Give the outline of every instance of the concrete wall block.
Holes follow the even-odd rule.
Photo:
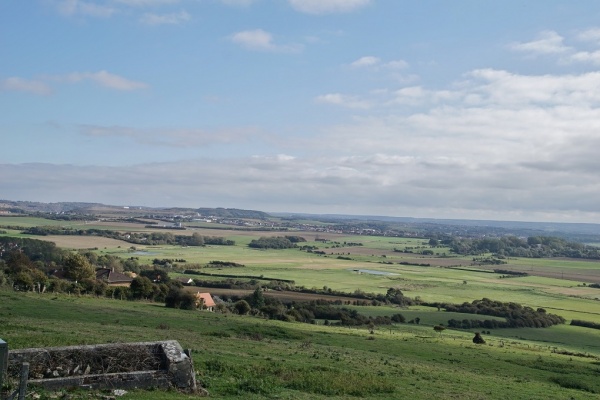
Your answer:
[[[192,360],[183,350],[177,341],[161,341],[159,342],[148,342],[41,348],[20,349],[8,352],[8,373],[13,376],[24,361],[30,363],[30,383],[52,390],[71,387],[132,389],[139,388],[167,388],[171,387],[190,392],[198,392]],[[124,364],[139,353],[144,362],[143,367],[147,370],[110,371],[110,367]],[[104,371],[98,371],[98,357],[110,358],[107,368],[103,363]],[[129,368],[134,367],[138,364],[133,364]]]

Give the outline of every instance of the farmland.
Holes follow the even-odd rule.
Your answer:
[[[430,246],[426,239],[299,231],[261,231],[205,228],[202,224],[173,234],[219,236],[236,243],[231,246],[208,245],[202,246],[146,245],[97,236],[57,235],[41,236],[23,235],[17,227],[48,226],[75,226],[79,229],[103,229],[126,232],[165,232],[144,224],[118,221],[57,221],[31,217],[0,217],[2,236],[35,238],[56,243],[59,247],[139,260],[140,264],[152,264],[155,259],[185,260],[174,262],[169,272],[171,276],[220,280],[222,275],[237,277],[263,277],[255,281],[288,280],[313,292],[267,290],[264,294],[287,302],[323,299],[353,302],[355,293],[384,293],[391,288],[400,289],[405,296],[424,302],[458,304],[484,298],[518,304],[562,316],[568,323],[547,328],[495,329],[484,336],[488,344],[478,347],[471,342],[474,330],[445,330],[441,335],[433,331],[433,325],[446,324],[449,319],[480,318],[419,305],[402,308],[386,305],[348,306],[366,316],[389,316],[399,312],[409,320],[420,319],[420,324],[405,323],[376,327],[372,336],[365,327],[352,329],[333,326],[267,320],[256,317],[168,309],[162,304],[51,294],[19,293],[1,289],[0,337],[8,341],[12,348],[126,341],[175,339],[194,350],[194,361],[201,383],[217,398],[345,398],[354,396],[368,398],[430,398],[434,392],[437,398],[593,398],[600,390],[596,377],[600,360],[600,331],[568,325],[571,319],[600,323],[600,290],[588,285],[600,281],[600,261],[565,258],[540,259],[509,257],[501,267],[475,263],[473,257],[456,255],[443,246]],[[247,245],[258,237],[296,235],[306,239],[299,247],[286,249],[252,249]],[[204,288],[187,286],[186,291],[208,291],[221,297],[250,295],[252,290]],[[180,398],[178,393],[130,393],[127,398]],[[239,264],[232,267],[208,267],[215,260]],[[494,268],[528,273],[522,276],[505,276]],[[354,382],[345,388],[326,381]],[[220,277],[184,273],[188,269]],[[327,289],[347,295],[326,295]],[[434,254],[422,255],[422,250],[430,250]]]

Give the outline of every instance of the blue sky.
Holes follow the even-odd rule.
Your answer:
[[[35,0],[0,2],[0,199],[40,201],[81,201],[123,205],[243,208],[274,211],[539,221],[600,222],[600,157],[600,4],[596,1],[545,1],[251,0]]]

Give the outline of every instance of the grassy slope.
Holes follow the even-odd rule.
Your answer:
[[[471,343],[472,333],[446,330],[441,337],[428,326],[402,325],[378,329],[373,340],[368,340],[369,335],[366,329],[351,329],[262,320],[258,318],[166,309],[158,304],[120,301],[82,297],[26,294],[0,290],[0,336],[13,348],[171,339],[177,339],[184,347],[193,349],[194,361],[200,382],[208,388],[212,398],[273,398],[292,399],[345,398],[356,396],[363,398],[466,399],[531,399],[598,398],[591,391],[600,392],[600,383],[597,379],[600,368],[591,358],[571,357],[552,353],[553,346],[521,340],[486,337],[488,345],[478,346]],[[127,394],[126,399],[178,399],[187,397],[177,393],[152,391]],[[560,376],[564,385],[580,389],[566,389],[553,382]]]

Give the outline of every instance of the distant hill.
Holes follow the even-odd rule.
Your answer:
[[[269,214],[261,211],[247,210],[238,209],[222,208],[200,208],[195,211],[202,215],[210,215],[219,217],[224,218],[230,218],[253,219],[266,219],[270,217]]]
[[[261,211],[224,208],[188,208],[172,207],[168,208],[162,207],[118,206],[98,203],[72,202],[65,202],[49,203],[22,201],[0,200],[0,211],[4,210],[16,214],[45,213],[54,213],[59,214],[63,213],[76,214],[103,214],[101,213],[140,215],[147,214],[185,214],[196,213],[206,216],[213,216],[223,218],[256,219],[267,219],[270,215]]]
[[[429,232],[438,230],[442,233],[453,234],[464,234],[468,236],[478,233],[493,233],[497,235],[536,236],[556,236],[570,238],[579,241],[596,241],[600,235],[600,224],[584,223],[532,222],[516,221],[472,220],[458,219],[444,219],[382,216],[330,214],[284,213],[272,213],[273,216],[295,219],[308,219],[331,223],[340,223],[377,222],[396,224],[400,224],[417,228],[421,228]]]
[[[47,213],[85,213],[90,209],[96,207],[100,207],[103,205],[96,203],[72,202],[44,203],[38,202],[20,201],[0,200],[0,210],[10,211],[12,213],[34,213],[38,212]]]

